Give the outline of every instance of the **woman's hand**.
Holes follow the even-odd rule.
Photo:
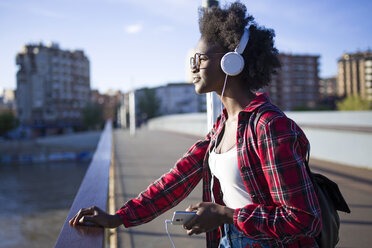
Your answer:
[[[69,224],[74,226],[79,225],[83,225],[87,223],[87,222],[95,224],[99,226],[110,228],[115,228],[122,224],[122,222],[119,216],[117,215],[112,215],[108,214],[99,208],[95,206],[91,206],[93,207],[80,209],[80,210],[69,222]]]
[[[233,219],[234,209],[229,208],[215,203],[207,202],[203,202],[193,205],[186,209],[186,211],[196,211],[196,215],[189,221],[183,227],[188,230],[187,235],[198,234],[212,230],[225,223],[233,224]]]

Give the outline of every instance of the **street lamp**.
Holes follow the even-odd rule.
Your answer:
[[[207,120],[207,129],[208,131],[212,129],[213,125],[215,122],[220,111],[219,107],[218,107],[220,104],[220,100],[215,92],[211,92],[206,94],[206,98]],[[218,7],[219,5],[219,1],[217,0],[202,0],[202,7],[206,9],[209,9],[214,6]]]

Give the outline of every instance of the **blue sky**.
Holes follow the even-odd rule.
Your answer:
[[[91,87],[103,91],[110,89],[126,91],[137,87],[162,85],[171,82],[185,81],[188,50],[194,47],[199,37],[199,33],[197,21],[198,13],[202,0],[54,0],[0,0],[0,88],[16,88],[15,74],[18,68],[15,64],[15,56],[24,44],[32,42],[36,43],[41,41],[45,44],[51,41],[58,42],[62,49],[83,49],[91,61]],[[337,74],[337,59],[345,52],[363,51],[372,48],[372,1],[362,0],[349,1],[341,0],[315,0],[311,1],[271,0],[250,1],[242,0],[246,4],[249,13],[254,16],[258,24],[274,29],[276,33],[276,46],[280,52],[303,54],[320,55],[320,77],[327,77]],[[222,5],[229,1],[219,1]]]

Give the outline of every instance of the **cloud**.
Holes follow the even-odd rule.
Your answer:
[[[134,24],[125,26],[125,32],[129,34],[135,34],[141,32],[143,29],[143,25],[139,23],[138,24]]]

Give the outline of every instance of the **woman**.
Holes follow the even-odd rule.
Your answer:
[[[203,201],[189,207],[187,211],[196,211],[197,215],[183,226],[189,235],[207,232],[207,247],[317,247],[314,237],[319,233],[321,227],[319,205],[311,182],[304,165],[309,146],[308,141],[300,128],[282,112],[270,102],[265,94],[256,94],[252,92],[267,85],[279,64],[276,50],[273,44],[274,31],[257,26],[250,15],[246,16],[246,7],[237,1],[224,9],[215,8],[201,13],[199,21],[201,36],[196,48],[197,53],[191,59],[191,67],[195,89],[198,94],[214,91],[219,95],[225,108],[212,129],[205,139],[197,142],[176,164],[172,170],[153,183],[135,199],[130,200],[114,215],[109,215],[95,207],[81,210],[70,222],[73,226],[86,220],[107,227],[116,227],[122,224],[126,227],[134,226],[150,221],[162,213],[175,206],[191,192],[201,179],[203,180]],[[234,55],[225,57],[225,54],[235,50],[242,55],[244,64]]]

